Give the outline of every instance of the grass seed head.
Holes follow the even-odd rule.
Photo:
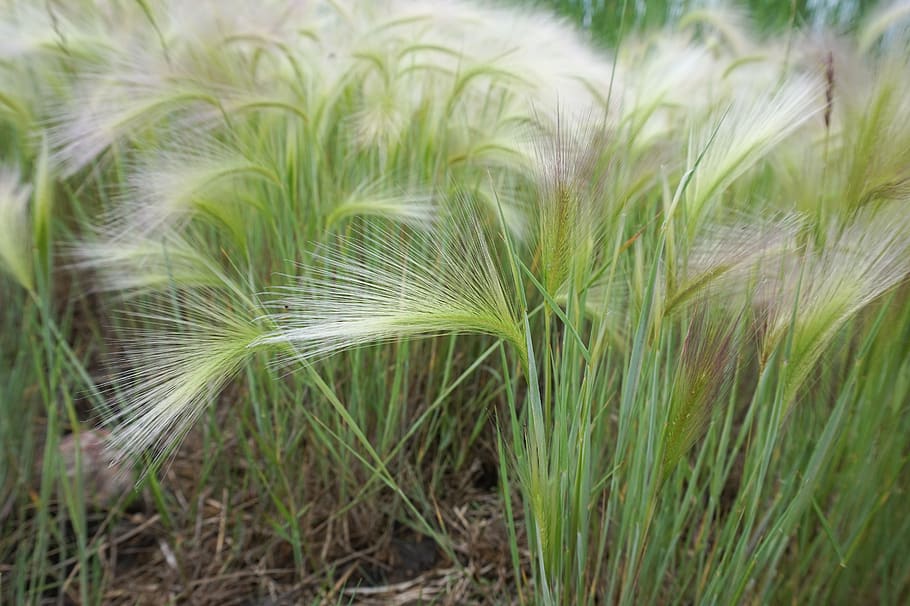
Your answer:
[[[775,91],[759,97],[737,99],[715,118],[707,123],[697,141],[692,159],[704,152],[695,169],[692,183],[686,192],[686,208],[692,234],[704,220],[710,207],[730,184],[744,174],[772,151],[774,147],[794,133],[813,116],[824,110],[823,86],[817,78],[794,77]]]
[[[579,277],[585,275],[585,266],[590,263],[595,244],[599,236],[598,219],[607,208],[604,193],[608,173],[609,151],[608,131],[604,127],[592,126],[580,127],[586,120],[558,119],[552,132],[545,132],[539,140],[536,149],[537,204],[536,208],[537,242],[543,284],[550,296],[556,296],[574,271]]]
[[[683,344],[675,381],[670,398],[670,407],[664,432],[663,445],[662,473],[666,476],[704,432],[713,412],[722,404],[732,382],[732,372],[740,352],[739,327],[741,317],[730,318],[724,314],[709,316],[712,310],[706,305],[699,305],[689,325]]]
[[[188,135],[170,137],[166,147],[155,147],[144,153],[128,169],[127,185],[117,204],[109,227],[131,237],[155,234],[185,224],[191,217],[201,217],[211,220],[218,226],[228,228],[228,233],[242,240],[245,231],[240,207],[256,196],[244,195],[244,191],[261,184],[277,184],[277,178],[272,170],[258,159],[246,154],[236,145],[229,146],[200,134],[192,138]]]
[[[119,362],[123,369],[115,380],[116,391],[121,397],[105,421],[118,426],[109,441],[121,458],[151,449],[157,459],[180,439],[236,373],[251,352],[250,347],[264,332],[255,320],[257,312],[227,301],[221,292],[201,289],[181,292],[144,303],[133,316],[143,321],[143,327],[133,330],[123,341],[123,353]]]
[[[458,333],[486,333],[502,338],[516,347],[524,360],[525,342],[515,303],[504,281],[483,227],[475,218],[462,213],[450,222],[441,221],[429,232],[368,233],[344,242],[343,249],[331,249],[321,255],[316,266],[299,278],[297,285],[273,289],[269,298],[272,311],[267,320],[277,328],[256,341],[256,345],[286,345],[291,347],[289,358],[306,361],[368,343],[383,342],[405,337]]]
[[[782,287],[776,304],[771,309],[768,333],[763,346],[763,356],[766,360],[775,348],[786,347],[788,352],[788,369],[786,377],[785,399],[790,404],[820,357],[848,321],[864,308],[906,279],[910,271],[910,220],[904,201],[863,208],[842,224],[835,222],[822,245],[815,244],[801,257],[801,265],[783,276]]]
[[[70,269],[93,271],[92,289],[96,292],[107,292],[126,299],[176,288],[181,290],[199,288],[228,288],[236,292],[238,288],[217,263],[207,255],[199,245],[193,245],[190,240],[172,231],[158,234],[154,237],[134,234],[124,237],[120,231],[110,234],[103,232],[96,241],[85,241],[69,247]]]

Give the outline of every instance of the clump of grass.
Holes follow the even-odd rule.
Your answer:
[[[221,491],[212,571],[265,567],[314,600],[330,601],[373,573],[351,565],[353,554],[393,563],[406,526],[434,541],[435,556],[478,593],[492,574],[523,603],[842,601],[856,580],[884,602],[907,591],[906,525],[896,496],[905,489],[908,314],[903,286],[908,275],[906,51],[879,39],[882,25],[870,21],[860,42],[845,39],[821,51],[794,33],[760,40],[740,13],[700,10],[671,31],[635,32],[610,53],[593,48],[583,34],[541,12],[434,0],[385,2],[146,3],[37,8],[18,1],[1,19],[0,114],[5,171],[0,172],[0,261],[14,313],[24,317],[29,338],[1,340],[28,351],[9,358],[4,401],[39,394],[42,441],[23,434],[23,449],[43,450],[41,485],[30,493],[25,477],[0,477],[17,491],[0,515],[37,529],[35,551],[0,541],[1,576],[15,560],[14,597],[31,602],[51,594],[92,602],[106,564],[104,531],[91,524],[80,477],[62,473],[56,443],[100,413],[121,464],[181,455],[179,439],[199,433],[190,497],[171,475],[143,477],[162,529],[155,539],[176,577],[197,574],[180,563],[211,518],[212,496]],[[494,573],[450,525],[468,514],[451,495],[480,495],[499,509],[505,526]],[[0,433],[9,438],[23,406],[3,406]],[[273,554],[251,564],[247,551],[264,542]],[[67,511],[55,518],[55,493]]]

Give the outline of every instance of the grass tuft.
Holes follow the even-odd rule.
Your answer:
[[[393,603],[572,604],[903,603],[910,592],[907,443],[910,393],[910,214],[910,61],[901,2],[868,11],[864,3],[751,2],[735,8],[673,2],[555,2],[564,17],[530,6],[450,0],[93,1],[0,0],[0,524],[0,603]]]

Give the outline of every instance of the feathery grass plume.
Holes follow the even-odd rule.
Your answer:
[[[93,62],[108,49],[118,28],[101,28],[98,7],[81,4],[77,11],[66,3],[45,4],[15,1],[4,3],[0,18],[0,116],[16,127],[19,139],[10,138],[9,143],[16,143],[20,150],[30,150],[34,139],[30,137],[43,119],[42,110],[49,99],[68,95],[72,78],[72,65],[77,61]]]
[[[785,197],[795,199],[801,210],[816,215],[823,226],[827,224],[829,215],[853,210],[871,202],[901,199],[910,194],[910,87],[906,77],[910,61],[906,50],[887,46],[873,56],[860,54],[845,41],[825,40],[823,45],[811,41],[800,50],[794,63],[798,69],[825,75],[825,119],[814,119],[807,125],[805,137],[793,138],[775,158],[782,169]]]
[[[469,86],[475,93],[467,96],[482,100],[486,99],[490,88],[506,87],[517,93],[517,101],[526,113],[532,108],[540,113],[555,116],[557,112],[578,116],[595,106],[602,107],[614,74],[612,60],[593,50],[576,29],[548,14],[527,9],[490,7],[436,0],[421,2],[400,0],[394,4],[402,17],[419,13],[433,16],[426,37],[443,42],[447,47],[457,51],[449,65],[459,87]]]
[[[68,267],[78,270],[89,270],[95,273],[91,288],[97,292],[115,293],[124,298],[165,291],[169,289],[226,288],[234,292],[241,291],[219,265],[204,252],[202,247],[192,244],[190,240],[172,230],[151,236],[132,234],[123,238],[121,231],[108,235],[103,229],[95,241],[84,241],[70,247],[67,254],[72,260]]]
[[[845,131],[856,127],[847,109],[849,97],[867,93],[874,80],[868,70],[868,63],[856,54],[855,49],[845,40],[809,33],[794,38],[785,67],[796,73],[809,73],[821,78],[823,86],[823,113],[815,116],[802,127],[800,135],[789,138],[785,145],[780,145],[769,160],[775,179],[768,182],[777,190],[765,194],[769,200],[776,201],[788,210],[794,209],[823,224],[827,223],[826,214],[847,204],[842,192],[846,187],[844,165],[852,160],[854,150],[844,144]]]
[[[692,245],[680,267],[676,270],[678,274],[664,304],[664,313],[672,313],[694,299],[711,295],[719,295],[725,298],[745,295],[751,284],[762,283],[762,289],[768,289],[767,282],[773,280],[780,265],[780,258],[797,254],[800,248],[798,237],[804,225],[803,219],[797,214],[791,214],[776,218],[744,217],[741,222],[707,226]]]
[[[696,308],[685,337],[671,393],[666,424],[663,433],[663,454],[661,464],[661,474],[665,478],[704,432],[713,412],[726,396],[732,381],[732,371],[740,352],[739,325],[741,319],[713,312],[710,306],[702,302],[696,304]]]
[[[529,120],[532,110],[555,115],[558,101],[585,108],[600,105],[613,80],[613,64],[590,49],[571,28],[549,16],[528,11],[500,10],[439,1],[408,2],[321,2],[286,5],[279,3],[254,11],[242,4],[169,3],[145,16],[141,10],[127,41],[114,43],[103,59],[78,67],[77,80],[71,98],[50,108],[50,140],[55,160],[68,175],[91,162],[117,139],[140,137],[146,128],[170,121],[173,125],[212,129],[222,124],[230,128],[242,111],[266,107],[282,108],[311,122],[320,139],[340,122],[354,124],[362,144],[383,142],[382,148],[391,153],[415,122],[431,126],[423,136],[431,143],[444,131],[453,142],[474,143],[451,150],[453,159],[482,156],[508,164],[516,151],[515,130],[507,126]]]
[[[150,16],[159,26],[165,42],[173,47],[174,41],[188,40],[200,42],[206,45],[215,45],[229,41],[268,39],[276,43],[288,43],[299,42],[301,37],[313,36],[309,29],[322,11],[334,3],[325,1],[307,2],[280,0],[268,0],[255,4],[239,0],[198,0],[189,3],[178,0],[170,0],[160,3],[149,4]]]
[[[701,161],[695,169],[692,182],[686,191],[685,202],[690,234],[694,234],[708,213],[712,201],[735,180],[744,174],[770,152],[775,146],[794,133],[809,119],[824,109],[823,87],[818,79],[804,76],[788,80],[777,90],[756,98],[737,98],[714,120],[709,121],[701,133],[692,139],[690,152],[691,162],[704,151]]]
[[[25,1],[13,1],[5,4],[0,22],[0,58],[5,62],[36,61],[43,67],[48,67],[52,64],[42,65],[49,58],[92,60],[104,54],[111,46],[122,42],[125,33],[132,31],[132,24],[127,11],[118,11],[108,2],[86,3],[61,3],[43,4]],[[121,27],[112,27],[115,23]]]
[[[54,152],[52,158],[66,177],[95,161],[112,143],[124,138],[136,138],[168,116],[173,120],[172,125],[191,126],[200,130],[210,128],[221,116],[219,108],[221,101],[228,93],[224,89],[218,93],[192,77],[170,73],[171,68],[134,62],[119,69],[111,68],[81,74],[76,84],[72,98],[57,104],[48,111],[51,116],[48,138]]]
[[[203,134],[192,137],[185,135],[166,136],[164,146],[144,150],[139,158],[128,167],[127,185],[114,210],[110,226],[123,232],[129,236],[151,234],[178,226],[193,216],[203,216],[227,227],[235,238],[241,241],[245,234],[245,225],[240,206],[247,205],[262,207],[256,196],[243,193],[253,182],[278,184],[278,178],[272,170],[261,161],[244,152],[239,145],[229,146]]]
[[[501,150],[511,154],[518,149],[506,125],[528,121],[534,112],[551,117],[566,103],[578,112],[603,105],[613,71],[612,63],[588,48],[573,29],[553,17],[526,10],[503,10],[455,2],[407,1],[359,5],[345,21],[355,33],[345,31],[340,51],[354,59],[353,71],[364,84],[358,92],[360,107],[354,114],[361,141],[384,139],[397,146],[399,134],[412,115],[419,115],[419,121],[434,126],[428,134],[438,137],[443,132],[449,139],[463,143],[451,153],[456,161],[479,150],[464,144],[490,138],[480,150],[494,156]],[[330,26],[325,39],[337,37]]]
[[[876,42],[892,28],[904,21],[910,19],[910,1],[904,0],[895,0],[889,3],[883,1],[865,20],[857,37],[858,47],[863,52],[870,50]]]
[[[3,166],[0,170],[0,266],[24,288],[30,291],[34,290],[34,279],[32,263],[32,242],[29,236],[31,232],[29,209],[29,202],[31,195],[31,186],[21,182],[18,171]]]
[[[906,75],[910,62],[905,58],[887,57],[879,66],[873,82],[859,91],[842,91],[838,98],[844,102],[845,124],[841,134],[842,146],[840,150],[843,179],[843,191],[838,193],[850,209],[878,200],[906,199],[910,194],[910,87]],[[846,89],[853,84],[849,82],[839,89]]]
[[[358,216],[365,216],[385,218],[416,227],[430,227],[437,213],[437,207],[431,195],[407,194],[395,195],[387,183],[383,180],[361,184],[331,211],[326,218],[326,225],[330,230],[347,218]]]
[[[386,161],[405,142],[413,143],[412,129],[434,121],[429,110],[440,104],[445,80],[444,66],[449,60],[444,41],[426,39],[425,30],[434,17],[428,14],[419,14],[403,17],[396,12],[400,8],[393,4],[364,3],[356,7],[340,3],[332,7],[333,19],[324,20],[317,32],[315,47],[307,52],[315,57],[308,63],[323,82],[314,82],[313,100],[321,97],[334,106],[322,110],[312,109],[310,114],[324,116],[325,128],[333,129],[340,123],[348,134],[346,143],[360,150],[374,149]]]
[[[515,346],[523,362],[527,362],[526,343],[516,304],[504,283],[496,259],[482,227],[468,209],[458,209],[455,217],[440,221],[428,232],[371,232],[343,242],[343,249],[331,249],[317,257],[316,262],[296,285],[273,288],[268,306],[274,310],[267,318],[277,328],[256,340],[253,345],[290,344],[293,348],[292,358],[307,361],[360,345],[409,337],[445,334],[480,333],[496,336]]]
[[[545,131],[536,145],[537,162],[535,168],[537,187],[536,199],[537,245],[536,257],[539,261],[542,283],[549,296],[556,296],[573,272],[580,278],[585,275],[584,266],[592,262],[596,240],[600,236],[597,220],[607,209],[603,196],[609,161],[609,133],[605,128],[596,126],[578,127],[585,120],[565,120],[560,114],[551,132]]]
[[[365,65],[360,77],[360,107],[350,118],[354,142],[362,148],[376,147],[393,148],[399,144],[405,131],[411,124],[413,115],[419,104],[420,82],[408,82],[407,71],[403,75],[397,60],[387,52],[370,50],[359,52]],[[436,75],[425,69],[420,71],[430,79]]]
[[[699,117],[717,102],[717,97],[722,91],[715,90],[719,68],[717,60],[702,46],[664,31],[640,43],[628,42],[620,59],[627,69],[635,71],[636,77],[617,93],[616,98],[620,105],[621,118],[635,149],[643,150],[658,144],[678,133],[680,124],[694,117]]]
[[[122,368],[112,385],[122,397],[121,405],[104,420],[118,426],[109,440],[120,458],[152,448],[157,459],[178,441],[236,373],[251,351],[250,346],[266,332],[254,319],[259,313],[254,305],[233,299],[228,301],[218,291],[185,290],[147,302],[132,314],[142,321],[142,328],[133,329],[124,340],[124,352],[119,362]]]
[[[832,227],[822,247],[810,248],[801,260],[799,267],[792,267],[783,277],[782,290],[769,315],[768,331],[763,344],[763,359],[767,360],[775,349],[783,346],[787,362],[784,391],[785,401],[789,406],[816,363],[838,333],[859,311],[905,280],[910,272],[910,215],[906,211],[906,200],[862,208],[844,225]]]
[[[232,128],[244,113],[266,108],[277,108],[289,114],[302,115],[296,100],[285,79],[271,78],[262,83],[250,66],[250,60],[242,48],[220,45],[210,47],[188,44],[184,52],[163,54],[158,44],[139,39],[132,40],[129,48],[111,50],[111,56],[102,64],[85,66],[79,73],[70,97],[54,104],[49,108],[50,124],[48,134],[56,162],[68,176],[95,160],[113,143],[124,138],[137,139],[154,126],[166,125],[172,129],[190,128],[200,131],[212,131],[220,127]]]
[[[701,27],[708,31],[703,33],[705,47],[717,51],[723,48],[728,48],[734,57],[744,57],[753,53],[755,44],[748,32],[752,29],[748,13],[738,7],[732,5],[726,6],[719,5],[699,7],[684,14],[679,22],[679,28],[694,27]]]
[[[795,54],[798,61],[800,54],[792,50],[792,39],[784,40],[771,37],[759,40],[754,35],[755,28],[748,14],[733,6],[714,6],[696,9],[682,18],[679,25],[694,27],[693,34],[706,51],[715,58],[715,72],[701,82],[702,89],[710,93],[715,106],[733,98],[745,99],[767,95],[768,90],[776,90],[789,74],[801,72],[791,67]],[[702,96],[701,91],[696,91],[696,98]],[[807,69],[806,73],[815,73],[814,69]]]
[[[318,39],[317,35],[326,22],[324,15],[334,10],[334,3],[325,1],[305,2],[274,0],[253,4],[239,0],[202,0],[190,3],[173,0],[162,4],[161,11],[151,18],[160,26],[160,44],[169,64],[178,64],[182,71],[198,80],[213,84],[216,91],[226,90],[232,93],[223,103],[222,110],[234,119],[242,112],[261,109],[275,109],[287,118],[308,120],[306,108],[313,81],[329,78],[324,52],[315,54],[307,44]]]

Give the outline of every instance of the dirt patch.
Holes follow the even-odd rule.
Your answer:
[[[385,519],[386,503],[361,503],[339,516],[340,504],[325,496],[307,504],[312,507],[301,519],[302,542],[313,548],[309,555],[296,554],[271,506],[264,502],[262,494],[207,490],[194,495],[204,460],[198,436],[190,436],[164,473],[161,483],[171,519],[164,519],[147,489],[128,512],[98,514],[89,531],[101,565],[104,604],[166,604],[273,606],[303,603],[390,604],[504,604],[514,597],[520,584],[515,582],[504,506],[497,488],[496,467],[478,459],[467,472],[446,479],[432,519],[446,546],[398,521]],[[78,602],[78,566],[70,562],[65,571],[66,595]],[[529,554],[522,548],[520,570],[525,579],[529,576]],[[512,511],[521,511],[517,501]]]

